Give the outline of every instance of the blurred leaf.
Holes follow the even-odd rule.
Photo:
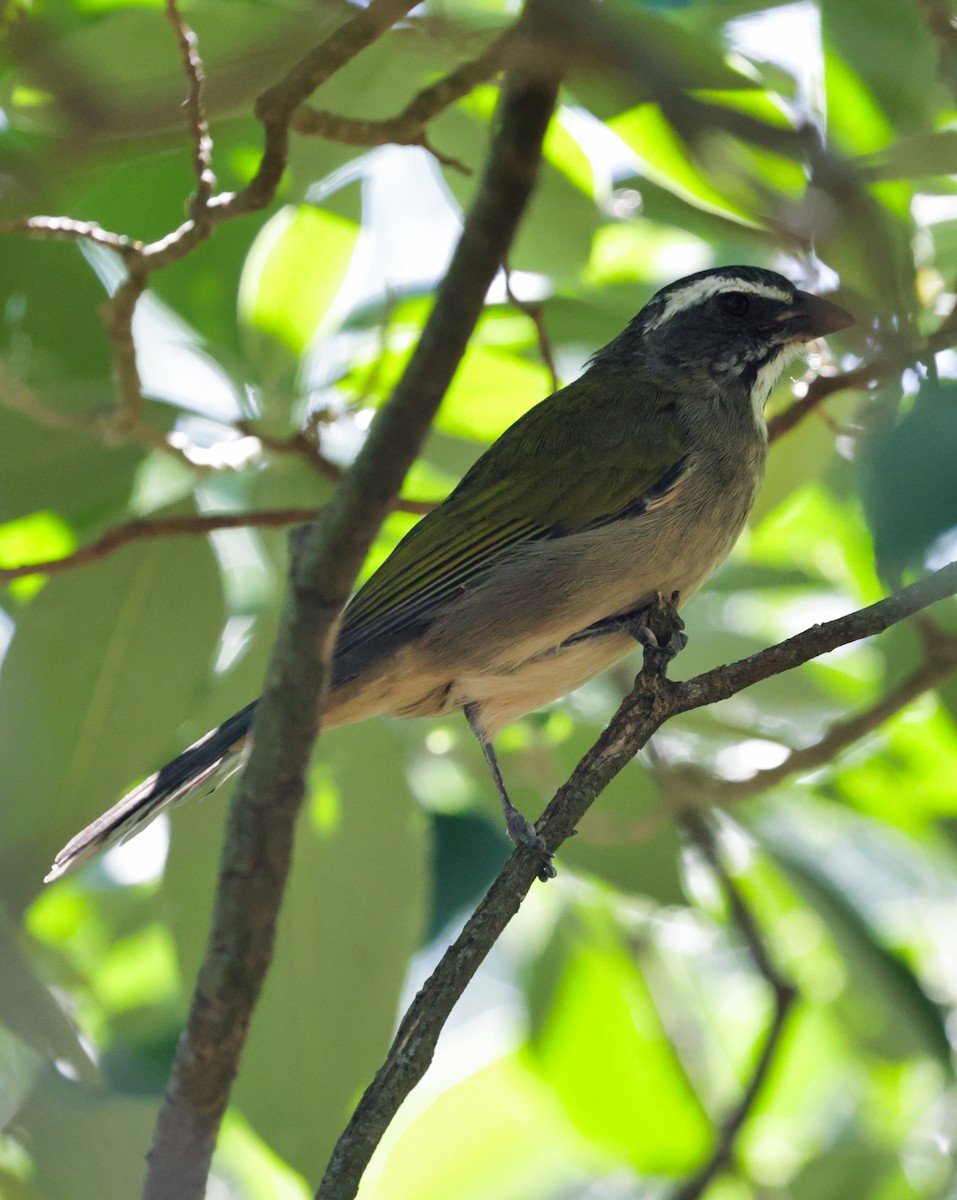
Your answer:
[[[683,904],[686,899],[680,873],[680,842],[674,822],[660,817],[660,798],[651,773],[640,762],[636,761],[623,770],[601,795],[580,824],[577,836],[564,844],[560,852],[560,863],[575,870],[590,873],[623,892],[649,897],[661,904]],[[567,778],[598,735],[595,731],[578,730],[559,745],[561,779]]]
[[[44,1200],[127,1200],[141,1191],[146,1172],[145,1160],[156,1117],[157,1102],[115,1095],[66,1081],[50,1072],[43,1079],[16,1119],[12,1131],[29,1146],[36,1166],[35,1182]]]
[[[885,113],[892,118],[900,132],[905,132],[926,121],[937,105],[948,101],[936,80],[936,56],[934,43],[924,24],[907,5],[887,4],[882,0],[860,0],[850,7],[841,0],[820,0],[824,40],[828,50],[858,73]],[[843,117],[848,128],[856,119],[856,111],[845,108]],[[833,112],[833,97],[828,96],[828,112]],[[924,81],[921,87],[913,87],[914,80]]]
[[[16,377],[32,387],[48,386],[50,382],[68,379],[72,382],[107,379],[110,367],[109,347],[97,308],[107,297],[104,288],[76,245],[31,240],[22,235],[4,234],[0,266],[0,294],[4,299],[0,329],[0,345]]]
[[[218,576],[207,542],[196,538],[136,543],[102,562],[52,578],[20,618],[0,675],[0,755],[8,782],[2,794],[4,885],[14,906],[37,889],[52,852],[86,821],[106,807],[121,790],[156,767],[176,742],[176,730],[204,684],[223,622]]]
[[[249,329],[270,335],[297,357],[302,353],[329,312],[339,292],[349,266],[359,233],[358,225],[339,216],[308,205],[285,207],[269,220],[259,233],[248,254],[239,289],[239,311],[241,320]]]
[[[894,423],[872,429],[860,442],[857,460],[864,510],[874,537],[874,551],[881,574],[891,582],[898,580],[905,567],[921,565],[928,550],[939,536],[957,527],[957,473],[953,468],[953,452],[957,442],[957,382],[924,380],[908,412]]]
[[[594,1169],[610,1165],[608,1158],[573,1126],[522,1054],[511,1054],[453,1083],[417,1115],[400,1114],[396,1125],[387,1134],[360,1192],[379,1200],[477,1200],[551,1200]]]
[[[721,45],[706,37],[700,37],[689,26],[648,11],[650,6],[634,4],[629,0],[615,0],[603,6],[606,17],[602,32],[612,39],[620,57],[615,64],[619,70],[576,75],[571,82],[577,96],[598,116],[607,121],[638,102],[657,97],[662,92],[740,90],[759,86],[755,78],[731,65]],[[627,72],[620,70],[626,64]]]
[[[435,427],[441,432],[482,442],[488,442],[499,436],[505,429],[547,395],[550,390],[547,372],[543,366],[478,346],[467,351],[453,384],[436,420]]]
[[[67,430],[52,431],[26,416],[0,408],[0,434],[4,447],[4,468],[0,496],[0,517],[7,522],[41,510],[55,512],[78,531],[100,530],[105,522],[124,514],[133,486],[136,469],[144,457],[143,450],[134,446],[106,447],[89,435]],[[105,394],[101,390],[95,398],[101,406],[105,402]]]
[[[930,998],[908,965],[882,944],[846,894],[824,872],[809,852],[792,838],[787,845],[765,828],[762,839],[795,888],[819,913],[842,952],[853,985],[852,990],[841,1002],[842,1015],[852,1036],[873,1052],[896,1059],[919,1053],[931,1055],[949,1075],[953,1070],[943,1008]]]
[[[432,839],[432,867],[431,912],[422,940],[427,943],[437,936],[462,913],[473,909],[493,881],[512,849],[503,825],[496,831],[487,819],[467,813],[457,814],[433,813],[431,817]]]
[[[39,1053],[46,1065],[60,1059],[72,1067],[81,1078],[89,1079],[95,1075],[90,1059],[65,1012],[38,975],[5,910],[0,906],[0,959],[3,963],[3,973],[0,979],[0,1022],[19,1039]]]
[[[930,133],[917,134],[900,140],[885,149],[859,158],[858,165],[871,179],[894,180],[951,174],[957,173],[957,130],[943,130]]]
[[[643,172],[655,183],[672,191],[682,199],[702,208],[745,222],[749,220],[747,213],[711,184],[659,107],[652,104],[645,104],[609,121],[610,128],[641,158]]]
[[[862,1200],[872,1196],[883,1197],[888,1194],[887,1187],[889,1179],[901,1174],[897,1155],[888,1147],[851,1134],[838,1140],[835,1144],[806,1165],[790,1184],[789,1189],[795,1200],[842,1200],[851,1194]]]
[[[639,968],[625,950],[603,906],[594,903],[569,912],[545,953],[552,995],[539,997],[540,1013],[534,1045],[541,1076],[550,1083],[580,1130],[594,1143],[645,1173],[673,1175],[689,1171],[706,1155],[713,1130],[668,1037]],[[585,925],[576,936],[574,927],[578,920]]]

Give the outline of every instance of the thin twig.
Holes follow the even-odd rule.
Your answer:
[[[428,142],[426,127],[428,122],[479,84],[493,77],[502,68],[506,49],[513,32],[509,29],[493,41],[482,55],[463,64],[439,80],[419,92],[397,116],[381,120],[360,120],[301,106],[292,115],[290,128],[300,134],[319,137],[351,145],[368,146],[391,144],[420,146],[432,153],[440,162],[465,174],[471,174],[471,169],[459,160],[439,152]]]
[[[107,336],[113,348],[113,368],[117,389],[117,406],[114,419],[117,431],[122,437],[142,428],[144,401],[132,325],[136,304],[147,287],[147,276],[141,265],[130,265],[129,273],[110,299],[101,305],[100,312]]]
[[[799,424],[807,416],[816,409],[830,396],[844,390],[854,390],[868,388],[875,380],[885,377],[901,367],[887,359],[871,363],[864,364],[849,371],[830,375],[817,375],[808,385],[806,393],[793,401],[784,409],[773,416],[768,422],[769,441],[773,443]]]
[[[192,200],[190,220],[149,245],[103,229],[98,224],[59,216],[36,216],[0,223],[0,232],[22,232],[74,240],[88,240],[121,253],[129,274],[100,312],[112,347],[118,400],[113,432],[124,440],[140,441],[143,400],[132,332],[132,317],[151,273],[181,260],[211,234],[217,223],[264,207],[272,202],[284,171],[288,153],[288,126],[295,109],[325,80],[414,7],[416,0],[374,0],[308,54],[257,101],[257,111],[265,130],[264,150],[255,176],[241,192],[211,195],[215,181],[210,166],[211,145],[203,100],[203,71],[194,32],[184,23],[174,0],[167,0],[167,14],[179,43],[189,87],[187,105],[198,188]]]
[[[835,722],[819,740],[808,746],[790,752],[782,763],[759,771],[744,780],[724,780],[693,764],[668,765],[671,785],[661,804],[654,812],[637,819],[622,821],[593,814],[589,826],[589,839],[608,843],[641,842],[653,837],[663,826],[691,808],[728,808],[753,796],[760,795],[794,775],[814,770],[833,762],[839,754],[893,717],[919,696],[938,685],[957,669],[957,635],[947,634],[923,612],[910,619],[921,632],[927,646],[925,658],[913,672],[871,706],[854,716]]]
[[[530,319],[535,327],[538,340],[539,352],[549,374],[552,391],[557,391],[561,386],[550,338],[544,318],[544,305],[539,302],[526,302],[517,297],[512,288],[510,271],[506,268],[505,275],[506,294],[510,303]]]
[[[933,650],[915,670],[869,708],[849,718],[834,723],[823,737],[811,745],[792,751],[782,763],[759,771],[745,780],[716,781],[710,794],[718,805],[725,806],[761,793],[795,774],[807,772],[833,762],[841,752],[878,728],[921,695],[939,684],[957,669],[957,636],[942,634]]]
[[[809,383],[807,392],[769,420],[768,425],[769,440],[773,442],[791,430],[832,395],[842,390],[862,390],[900,374],[902,370],[925,357],[952,346],[957,338],[957,303],[936,329],[919,344],[894,349],[848,371],[829,375],[818,375]]]
[[[131,542],[177,536],[205,536],[217,530],[241,528],[281,528],[314,520],[322,511],[321,507],[288,507],[247,512],[217,513],[161,518],[137,518],[110,528],[98,538],[63,557],[0,568],[0,584],[35,574],[54,575],[104,559]],[[431,502],[397,499],[393,510],[420,514],[431,510],[436,505]]]
[[[221,194],[210,202],[223,219],[260,209],[272,201],[287,164],[290,122],[296,110],[316,89],[364,48],[376,40],[414,7],[418,0],[370,0],[369,4],[295,64],[281,81],[262,94],[256,101],[256,114],[264,129],[264,148],[256,173],[244,189],[234,194]]]
[[[680,822],[719,881],[730,915],[758,972],[771,989],[774,1002],[773,1014],[749,1079],[738,1102],[721,1122],[717,1139],[710,1155],[700,1169],[672,1193],[671,1200],[697,1200],[732,1160],[738,1137],[753,1109],[778,1050],[788,1015],[797,997],[797,991],[792,982],[785,978],[773,960],[757,922],[724,862],[707,817],[690,810],[683,815]]]
[[[39,573],[48,575],[57,574],[101,560],[131,542],[175,536],[205,536],[216,530],[251,527],[276,528],[309,521],[318,516],[319,508],[302,508],[264,509],[258,512],[219,513],[159,518],[137,518],[113,527],[92,542],[61,558],[27,563],[0,569],[0,583]]]
[[[197,221],[203,217],[216,183],[212,167],[212,140],[210,134],[204,96],[205,80],[203,64],[198,51],[198,43],[195,33],[182,17],[176,0],[166,0],[166,14],[176,37],[189,87],[186,104],[194,150],[193,167],[196,180],[196,192],[191,203],[191,214]]]
[[[27,233],[58,240],[86,240],[113,250],[125,257],[138,255],[144,247],[142,243],[104,229],[95,222],[75,220],[66,216],[37,215],[0,222],[0,233]]]

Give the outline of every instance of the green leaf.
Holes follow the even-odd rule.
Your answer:
[[[55,512],[79,533],[101,532],[105,523],[123,518],[134,483],[136,470],[144,457],[144,451],[137,446],[106,447],[89,435],[69,430],[51,432],[29,417],[0,408],[0,439],[4,447],[3,487],[0,491],[0,517],[5,521],[15,520],[41,510]],[[108,401],[101,389],[91,400],[91,407]],[[43,463],[42,471],[37,469],[38,460]]]
[[[249,329],[270,335],[298,357],[305,349],[330,311],[340,290],[353,255],[360,228],[358,224],[340,216],[309,205],[289,206],[282,209],[262,228],[248,254],[239,287],[239,311],[241,320]]]
[[[176,539],[135,544],[96,564],[54,577],[21,615],[0,674],[0,753],[7,779],[0,801],[4,833],[2,877],[6,894],[13,902],[36,891],[52,853],[82,825],[110,805],[126,787],[158,767],[183,736],[176,733],[209,675],[224,617],[218,575],[208,542],[200,539]]]
[[[762,840],[799,894],[818,912],[845,958],[852,986],[839,1005],[848,1033],[871,1051],[894,1060],[920,1053],[932,1055],[949,1076],[953,1071],[945,1010],[931,999],[908,964],[900,956],[887,948],[864,918],[849,893],[829,877],[817,851],[793,835],[785,839],[768,824],[761,831]]]
[[[455,1078],[423,1110],[406,1104],[388,1131],[362,1185],[379,1200],[489,1200],[552,1200],[573,1188],[582,1195],[593,1172],[614,1171],[614,1161],[577,1130],[546,1088],[525,1054],[517,1053],[500,1058],[463,1079]]]
[[[453,384],[435,422],[437,431],[489,443],[551,391],[548,374],[543,366],[514,356],[479,346],[467,351]]]
[[[734,218],[743,223],[753,223],[745,210],[712,184],[707,174],[695,160],[660,108],[653,104],[645,104],[624,113],[610,122],[609,126],[640,158],[643,172],[651,181],[673,192],[682,199],[707,211]]]
[[[901,1168],[898,1154],[890,1147],[851,1133],[841,1138],[831,1147],[808,1163],[789,1184],[788,1191],[793,1200],[843,1200],[851,1194],[858,1200],[891,1195],[913,1195],[910,1184]],[[896,1178],[900,1191],[889,1191],[890,1181]]]
[[[577,836],[564,844],[560,852],[560,865],[591,874],[624,893],[652,898],[660,904],[682,904],[686,902],[680,871],[681,847],[674,821],[661,817],[659,795],[652,776],[640,762],[635,761],[619,774],[603,792],[581,822]],[[567,778],[599,734],[598,726],[593,729],[578,728],[556,747],[557,768],[561,780]]]
[[[89,1079],[95,1075],[91,1062],[66,1014],[38,974],[22,941],[4,908],[0,906],[0,959],[4,964],[0,990],[0,1023],[26,1045],[33,1048],[47,1065],[58,1059],[70,1064],[80,1076]],[[10,1087],[10,1081],[4,1078],[4,1090]],[[0,1124],[2,1128],[3,1118],[10,1113],[1,1113]]]
[[[928,550],[939,536],[957,527],[957,473],[953,468],[953,449],[957,442],[957,382],[924,380],[911,408],[900,420],[878,424],[861,440],[856,460],[866,517],[874,536],[874,550],[881,574],[891,582],[898,580],[905,567],[921,565]]]
[[[552,984],[547,1004],[542,1005],[534,1051],[543,1077],[550,1083],[581,1132],[597,1145],[644,1173],[673,1175],[687,1172],[706,1156],[711,1137],[711,1125],[668,1037],[640,969],[625,950],[604,906],[594,903],[567,913],[545,957],[558,956],[550,968]]]
[[[16,1119],[12,1131],[28,1145],[35,1165],[35,1183],[43,1200],[127,1200],[141,1192],[146,1172],[146,1158],[156,1117],[157,1102],[117,1095],[69,1082],[49,1072]]]
[[[957,130],[943,130],[918,134],[902,139],[879,151],[868,155],[861,155],[857,160],[858,165],[868,178],[875,180],[893,180],[939,176],[957,173]]]

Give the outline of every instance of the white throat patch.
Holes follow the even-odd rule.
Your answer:
[[[786,362],[795,352],[794,346],[784,345],[772,357],[757,370],[751,393],[752,410],[756,427],[767,437],[767,429],[764,408],[771,391],[781,374]]]
[[[739,278],[733,275],[712,276],[694,281],[673,291],[669,296],[662,310],[652,323],[646,327],[646,333],[656,329],[677,314],[699,305],[720,292],[738,292],[756,295],[785,304],[792,303],[793,297],[791,293],[767,283]]]

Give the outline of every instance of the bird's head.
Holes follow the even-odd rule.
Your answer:
[[[800,345],[853,324],[853,317],[832,302],[800,290],[777,272],[749,266],[732,266],[705,270],[679,280],[656,293],[618,338],[598,354],[595,361],[622,366],[632,361],[660,383],[709,384],[719,389],[744,387],[756,405],[762,404],[785,363]]]

